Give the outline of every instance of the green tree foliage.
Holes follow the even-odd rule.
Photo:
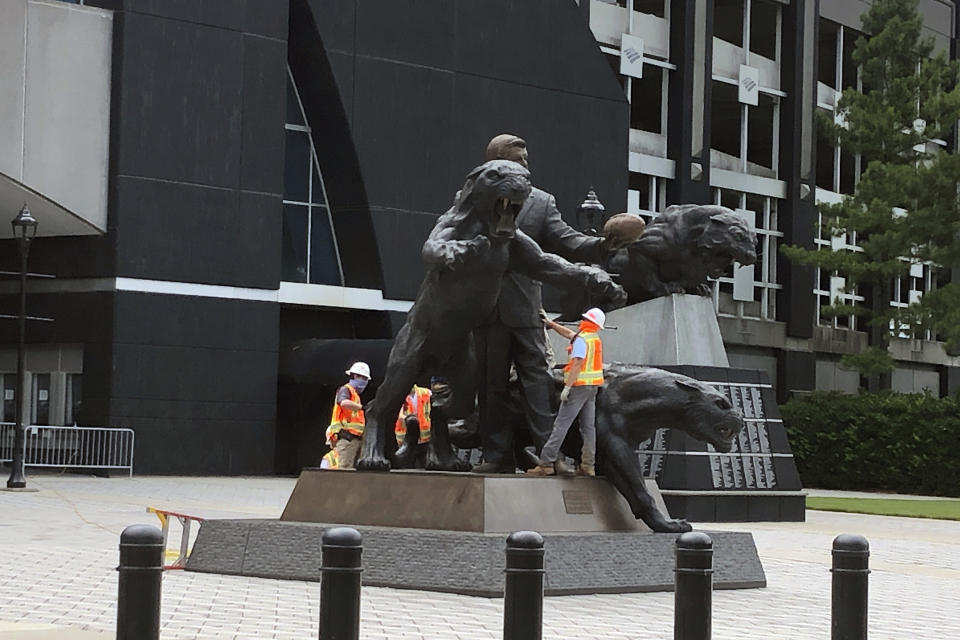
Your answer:
[[[939,151],[935,140],[949,139],[960,114],[960,63],[948,60],[944,52],[934,54],[933,40],[921,37],[922,18],[916,13],[917,0],[876,0],[861,19],[866,36],[858,39],[852,56],[860,68],[862,91],[846,88],[838,102],[836,119],[820,115],[819,130],[834,146],[841,145],[845,151],[861,154],[866,167],[854,194],[833,205],[822,205],[822,238],[854,232],[862,252],[811,250],[789,245],[782,250],[792,261],[836,272],[846,279],[847,290],[863,293],[870,303],[856,308],[836,303],[824,309],[825,316],[857,314],[870,328],[870,351],[845,357],[843,363],[867,376],[876,376],[894,368],[888,349],[891,337],[890,326],[899,327],[904,323],[919,323],[939,331],[952,345],[960,349],[960,283],[947,285],[905,310],[889,306],[892,280],[907,275],[911,261],[931,261],[944,266],[960,265],[960,203],[958,199],[960,157]]]

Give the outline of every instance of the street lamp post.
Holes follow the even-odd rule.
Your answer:
[[[17,369],[16,374],[17,379],[15,395],[16,407],[15,413],[16,417],[15,436],[11,474],[7,482],[7,488],[18,489],[27,487],[24,472],[24,455],[25,433],[23,412],[24,368],[25,345],[27,260],[31,243],[35,236],[38,224],[25,204],[20,212],[11,222],[13,233],[17,240],[20,257],[20,295]]]

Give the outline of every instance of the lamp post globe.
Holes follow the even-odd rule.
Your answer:
[[[577,208],[577,222],[582,232],[590,234],[597,234],[597,230],[602,227],[603,219],[605,208],[598,198],[592,185],[589,189],[584,201]]]
[[[38,225],[38,221],[30,212],[25,203],[17,216],[10,222],[13,229],[14,236],[23,244],[24,241],[29,243],[35,236]]]
[[[16,376],[15,409],[16,421],[11,473],[6,486],[12,489],[26,488],[26,481],[24,473],[24,455],[25,433],[23,410],[24,373],[26,302],[26,268],[30,245],[36,234],[38,223],[25,204],[18,214],[11,222],[14,237],[17,239],[20,256],[20,304],[18,320],[19,325],[18,338],[18,355]]]

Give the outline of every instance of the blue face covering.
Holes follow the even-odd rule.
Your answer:
[[[349,380],[348,384],[354,388],[358,393],[362,393],[366,387],[369,381],[367,379],[356,377]]]

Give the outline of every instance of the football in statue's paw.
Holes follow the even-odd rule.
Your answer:
[[[607,244],[611,249],[622,248],[637,241],[643,233],[646,227],[644,220],[638,215],[627,213],[619,213],[608,219],[604,225],[603,232]]]

